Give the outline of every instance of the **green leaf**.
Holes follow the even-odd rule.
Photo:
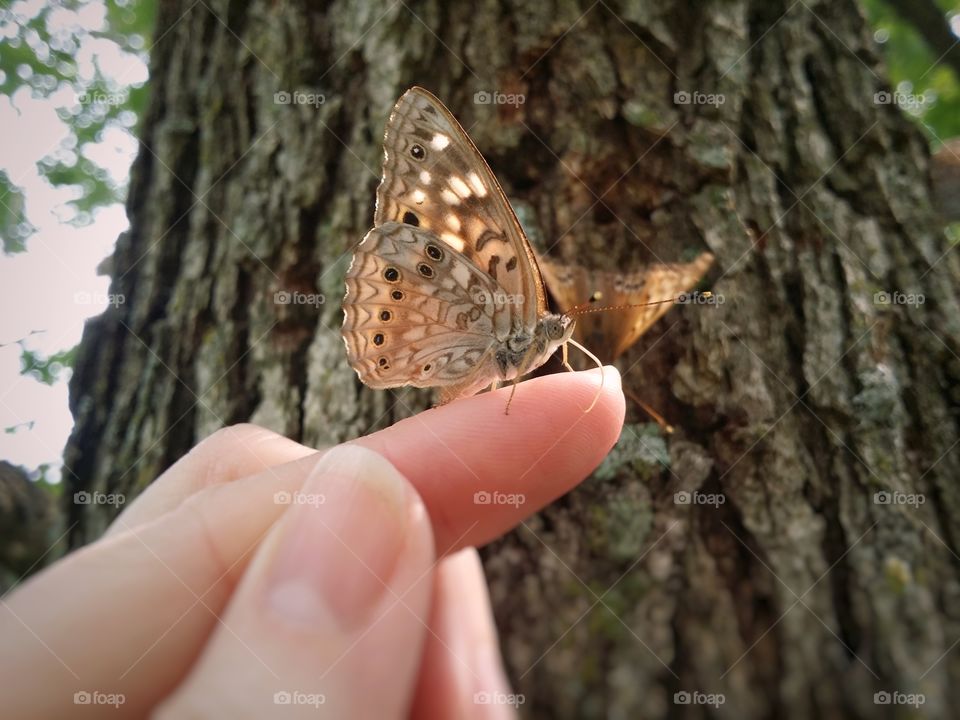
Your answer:
[[[40,353],[24,348],[21,342],[21,375],[28,375],[45,384],[52,385],[59,379],[60,374],[64,369],[72,367],[76,356],[77,346],[64,351],[60,351],[48,357],[44,356]]]
[[[0,239],[4,253],[11,254],[22,252],[26,249],[25,240],[36,230],[27,220],[24,212],[25,198],[21,189],[13,183],[5,172],[0,169]]]
[[[938,59],[915,28],[903,19],[883,0],[864,0],[868,18],[875,31],[886,36],[886,41],[879,45],[887,66],[892,87],[896,89],[901,83],[909,83],[912,88],[909,95],[922,96],[930,90],[935,96],[934,102],[922,104],[917,111],[906,114],[923,127],[929,139],[936,144],[943,140],[960,135],[960,79],[948,66],[936,64]],[[958,10],[958,3],[942,0],[938,4],[944,11],[945,23],[949,12]]]

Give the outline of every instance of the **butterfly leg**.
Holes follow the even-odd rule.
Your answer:
[[[574,368],[570,364],[568,358],[568,345],[565,341],[562,346],[562,364],[568,371],[575,372]]]
[[[623,392],[629,397],[643,410],[668,434],[674,433],[674,427],[667,422],[661,415],[645,402],[633,391],[629,387],[625,387]]]
[[[506,405],[505,410],[505,415],[509,415],[509,409],[516,391],[517,385],[519,381],[519,376],[511,381],[511,392]]]
[[[505,411],[505,415],[509,415],[509,409],[516,391],[517,385],[520,381],[522,377],[531,371],[531,362],[534,357],[536,349],[536,345],[532,344],[526,352],[519,365],[519,369],[516,375],[511,382],[511,392],[506,405]]]

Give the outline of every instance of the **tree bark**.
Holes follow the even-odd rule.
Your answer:
[[[621,443],[583,486],[483,552],[509,672],[529,718],[695,717],[779,718],[908,716],[913,707],[874,705],[875,692],[923,693],[925,715],[944,719],[960,701],[958,418],[960,399],[960,269],[930,206],[926,142],[896,107],[873,102],[887,84],[862,13],[853,2],[735,2],[363,3],[229,2],[161,3],[152,63],[152,97],[128,198],[131,229],[117,241],[112,289],[127,301],[89,323],[70,388],[77,425],[66,452],[70,489],[135,495],[206,434],[230,422],[253,421],[315,446],[374,431],[430,405],[427,392],[365,390],[348,366],[339,333],[343,277],[352,247],[371,225],[385,119],[402,90],[419,83],[438,95],[468,128],[542,250],[605,270],[709,249],[718,258],[706,284],[724,303],[676,307],[618,361],[627,385],[677,429],[669,436],[631,407]],[[69,505],[74,547],[98,537],[114,514],[108,505]],[[274,93],[298,91],[324,95],[319,106],[275,104]],[[523,93],[522,105],[477,105],[474,92]],[[325,296],[321,306],[275,304],[277,290]],[[683,692],[722,693],[720,707],[678,704]],[[703,104],[692,93],[722,95],[723,103]],[[884,505],[874,495],[885,490],[903,493]]]
[[[63,535],[57,506],[52,496],[31,479],[25,470],[4,461],[0,461],[0,594],[4,594],[15,586],[28,574],[45,566],[46,562],[63,552],[62,543]]]

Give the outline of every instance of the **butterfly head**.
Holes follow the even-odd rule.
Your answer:
[[[554,349],[558,346],[568,341],[573,333],[575,325],[575,320],[571,317],[567,315],[553,314],[547,314],[540,321],[540,328],[548,343]]]

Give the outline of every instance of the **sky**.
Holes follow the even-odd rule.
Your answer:
[[[10,255],[0,254],[0,458],[34,471],[48,464],[47,479],[60,479],[61,455],[73,423],[68,404],[69,369],[62,372],[52,387],[21,373],[21,346],[47,356],[74,347],[80,340],[85,320],[102,312],[107,307],[109,278],[97,275],[96,266],[112,253],[117,237],[129,226],[121,203],[97,209],[90,224],[80,227],[70,223],[76,213],[66,204],[75,197],[75,189],[53,186],[39,173],[37,162],[54,154],[70,163],[81,154],[106,170],[113,182],[125,188],[138,144],[128,128],[135,119],[106,128],[98,141],[78,148],[67,124],[57,116],[57,108],[69,108],[83,102],[82,85],[94,76],[95,67],[121,87],[147,82],[148,70],[142,58],[124,51],[112,41],[89,34],[104,27],[105,8],[103,2],[89,2],[75,12],[63,9],[49,13],[48,28],[52,31],[84,28],[76,57],[78,68],[76,84],[62,84],[44,99],[25,84],[9,97],[0,95],[0,167],[25,194],[27,220],[38,230],[26,240],[26,252]],[[17,33],[37,51],[38,38],[26,36],[15,20],[0,20],[0,36],[11,38]],[[14,15],[34,16],[42,2],[17,2],[8,8]],[[29,67],[22,67],[23,73],[29,78]]]

